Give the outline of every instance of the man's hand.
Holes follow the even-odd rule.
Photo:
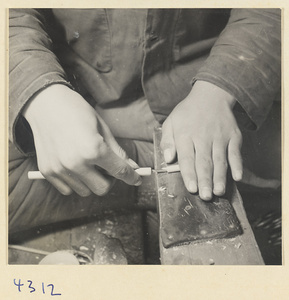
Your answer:
[[[240,150],[242,142],[242,136],[235,119],[232,111],[235,101],[233,97],[225,91],[218,87],[210,83],[202,81],[197,81],[190,93],[172,112],[163,125],[163,134],[161,144],[166,162],[171,164],[177,155],[178,161],[185,185],[189,192],[195,193],[199,190],[200,197],[204,200],[210,200],[212,197],[212,191],[215,195],[220,196],[225,193],[227,168],[229,162],[232,174],[234,180],[238,181],[242,179],[242,160]]]
[[[61,193],[66,195],[71,194],[73,190],[81,196],[87,196],[92,192],[98,195],[102,195],[108,192],[112,184],[112,180],[111,176],[122,180],[128,184],[133,185],[137,185],[141,184],[141,179],[134,169],[138,167],[136,163],[129,159],[122,148],[118,145],[107,126],[90,105],[77,93],[63,85],[56,84],[46,88],[34,97],[24,109],[23,114],[32,128],[36,150],[38,165],[40,171]]]

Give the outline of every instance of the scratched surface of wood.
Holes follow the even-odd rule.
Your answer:
[[[159,195],[164,194],[167,199],[159,202],[159,210],[162,215],[162,221],[160,224],[160,234],[165,248],[193,241],[216,238],[233,237],[242,233],[241,225],[229,200],[225,197],[219,198],[215,198],[214,201],[206,202],[202,201],[198,195],[192,195],[184,188],[182,178],[179,172],[172,173],[167,176],[168,184],[159,190]]]
[[[179,208],[182,214],[189,214],[193,216],[192,201],[194,201],[194,209],[201,209],[206,203],[192,195],[187,193],[180,173],[160,173],[156,175],[158,191],[158,207],[160,219],[160,252],[162,264],[171,265],[260,265],[264,264],[263,260],[251,228],[246,216],[241,197],[237,190],[235,184],[231,183],[226,194],[229,201],[231,201],[232,206],[238,219],[241,228],[239,228],[237,223],[226,220],[226,208],[230,209],[227,213],[231,213],[231,208],[225,205],[224,218],[226,227],[230,233],[230,224],[233,234],[225,237],[214,238],[208,234],[207,230],[203,231],[198,228],[198,232],[205,236],[202,238],[195,234],[197,229],[191,228],[185,228],[183,223],[182,225],[174,223],[174,218],[168,218],[168,213],[174,215],[180,212],[171,211],[170,202],[179,197],[184,198],[183,203]],[[163,159],[163,155],[159,145],[161,137],[161,129],[156,129],[154,138],[155,150],[155,168],[159,169],[166,166]],[[215,220],[211,219],[209,225],[213,225]],[[177,236],[170,236],[170,230]],[[172,230],[172,225],[180,228]],[[221,232],[225,228],[219,228]],[[208,225],[205,219],[204,224]],[[178,240],[180,244],[176,245]],[[200,203],[196,202],[197,199]]]

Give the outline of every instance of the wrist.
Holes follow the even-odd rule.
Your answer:
[[[215,100],[228,104],[228,105],[232,110],[237,101],[230,93],[229,93],[223,89],[217,86],[216,85],[206,81],[196,81],[196,82],[193,87],[190,94],[200,93],[203,95],[208,95],[210,99],[211,98],[213,94]]]
[[[53,100],[53,99],[57,99],[57,96],[64,92],[71,91],[72,91],[68,86],[61,84],[53,84],[36,93],[30,98],[24,107],[21,113],[29,123],[34,119],[35,115],[38,115],[39,112],[46,109],[44,105],[48,103],[52,104]]]

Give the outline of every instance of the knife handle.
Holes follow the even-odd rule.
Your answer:
[[[38,180],[45,179],[45,178],[40,171],[29,171],[28,174],[28,179],[33,180]],[[150,176],[152,172],[152,169],[149,167],[142,167],[144,168],[139,168],[134,170],[141,176]]]

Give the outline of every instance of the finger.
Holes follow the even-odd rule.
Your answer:
[[[139,168],[139,166],[136,162],[129,158],[126,152],[118,143],[114,138],[112,135],[111,137],[107,142],[108,145],[114,153],[122,159],[126,161],[133,169],[135,169]]]
[[[176,139],[176,144],[178,156],[178,161],[183,179],[186,187],[188,191],[192,193],[196,193],[198,189],[197,184],[197,178],[195,168],[195,151],[194,146],[192,141],[186,137],[182,136],[181,136]]]
[[[243,169],[241,151],[242,139],[241,134],[233,137],[230,141],[228,147],[228,159],[232,174],[232,176],[235,181],[239,181],[242,179],[243,173]]]
[[[75,176],[74,174],[65,173],[67,174],[61,174],[59,175],[62,181],[64,182],[73,190],[79,195],[82,197],[86,197],[90,195],[91,193],[90,189],[86,187],[86,185],[81,182],[77,177],[79,175]]]
[[[198,183],[199,194],[202,200],[207,200],[205,201],[211,200],[212,196],[212,185],[213,169],[212,156],[211,147],[212,146],[203,144],[198,146],[195,143],[196,155],[196,171],[197,175]]]
[[[111,148],[115,154],[124,160],[126,160],[129,165],[134,169],[135,169],[139,168],[138,164],[128,157],[127,153],[126,152],[118,143],[112,134],[110,130],[103,120],[98,115],[98,119],[101,125],[102,134],[105,142]]]
[[[226,159],[227,150],[223,143],[219,141],[220,142],[215,142],[213,146],[213,193],[218,196],[222,196],[225,192],[226,183],[227,169],[227,157]]]
[[[176,157],[176,149],[174,139],[173,130],[170,117],[168,117],[164,123],[162,127],[162,137],[160,145],[163,151],[164,157],[166,163],[172,163],[173,161]]]
[[[104,143],[102,152],[99,156],[95,163],[100,167],[107,171],[110,175],[116,178],[121,180],[130,185],[140,185],[142,181],[141,178],[128,163],[117,155],[105,144]]]
[[[95,194],[101,196],[105,195],[110,189],[113,183],[112,179],[102,174],[97,170],[96,170],[94,166],[88,166],[90,167],[85,167],[81,173],[80,171],[80,177],[79,177],[86,186]]]
[[[73,190],[65,183],[61,180],[55,177],[51,176],[46,176],[45,174],[45,177],[60,193],[64,195],[68,195],[72,194]]]

